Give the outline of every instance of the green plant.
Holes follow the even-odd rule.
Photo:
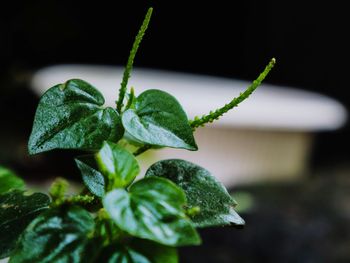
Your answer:
[[[140,170],[136,157],[151,148],[171,147],[195,151],[197,147],[193,134],[195,129],[217,119],[247,98],[259,85],[274,65],[273,58],[260,76],[243,93],[221,108],[190,121],[178,101],[171,95],[160,90],[148,90],[136,97],[132,88],[128,93],[127,86],[136,52],[150,20],[152,9],[149,9],[130,53],[119,92],[116,108],[104,107],[104,99],[100,92],[87,82],[75,78],[51,88],[41,97],[36,113],[28,147],[30,155],[57,149],[72,149],[85,151],[87,155],[79,156],[74,160],[82,175],[84,188],[80,194],[73,195],[67,194],[68,182],[60,178],[53,183],[49,191],[50,196],[40,193],[29,194],[25,189],[24,182],[8,170],[0,168],[0,258],[10,257],[11,262],[178,262],[176,246],[198,245],[202,242],[195,228],[216,226],[243,226],[245,221],[234,211],[236,203],[221,184],[205,169],[187,161],[175,159],[159,161],[150,167],[143,178],[134,182]],[[132,154],[129,150],[131,145],[137,149]]]

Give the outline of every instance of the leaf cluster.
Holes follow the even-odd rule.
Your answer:
[[[127,64],[120,90],[116,108],[104,106],[105,100],[103,96],[94,86],[80,79],[72,79],[50,88],[40,99],[28,145],[29,154],[36,154],[56,149],[78,150],[85,153],[76,157],[75,162],[81,173],[84,190],[78,195],[67,195],[68,182],[63,179],[56,180],[49,191],[50,196],[40,193],[29,194],[25,189],[24,182],[10,171],[0,168],[0,258],[10,257],[10,263],[35,262],[145,262],[178,262],[176,247],[201,244],[201,240],[196,228],[232,225],[243,226],[245,221],[233,210],[237,204],[224,187],[209,171],[195,164],[182,160],[162,160],[152,165],[141,179],[135,180],[141,171],[136,156],[147,150],[168,147],[194,151],[198,149],[194,136],[194,128],[216,119],[227,111],[229,107],[224,108],[213,115],[190,121],[179,102],[172,95],[160,90],[148,90],[136,96],[133,90],[127,91],[127,83],[137,49],[148,25],[152,12],[150,8],[137,36]],[[230,103],[231,108],[246,99],[242,96]],[[134,154],[129,150],[138,147]],[[274,64],[265,71],[265,76]]]

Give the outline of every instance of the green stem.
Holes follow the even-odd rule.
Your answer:
[[[152,146],[147,144],[148,145],[145,145],[136,150],[133,154],[135,156],[137,156],[143,153],[152,148]]]
[[[213,112],[211,111],[208,115],[204,115],[200,118],[196,117],[194,120],[190,121],[190,125],[194,131],[197,127],[204,126],[204,124],[213,122],[214,120],[218,120],[219,118],[230,110],[237,106],[251,95],[257,88],[265,78],[274,66],[276,62],[275,58],[272,58],[269,63],[265,68],[264,70],[252,84],[242,93],[237,97],[232,100],[231,101],[231,102]]]
[[[130,95],[126,106],[125,109],[125,110],[129,109],[132,105],[135,97],[134,90],[134,89],[132,86],[130,90]]]
[[[119,91],[119,97],[116,103],[117,103],[117,110],[120,114],[121,112],[124,98],[127,88],[128,81],[130,77],[130,73],[132,69],[134,60],[135,57],[139,46],[146,31],[151,18],[152,12],[153,12],[153,8],[149,8],[139,31],[136,37],[129,55],[128,59],[127,64],[124,71],[123,77]]]
[[[112,226],[112,224],[111,220],[109,220],[107,221],[106,219],[105,224],[106,233],[111,244],[113,242],[114,238]]]

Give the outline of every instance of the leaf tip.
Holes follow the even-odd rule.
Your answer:
[[[34,154],[40,153],[40,152],[39,148],[35,146],[35,142],[34,144],[30,138],[28,145],[28,149],[27,147],[28,153],[30,155],[36,155]]]
[[[187,143],[187,147],[183,147],[186,149],[192,151],[196,151],[198,150],[198,146],[195,141],[193,137],[193,141],[189,143]]]

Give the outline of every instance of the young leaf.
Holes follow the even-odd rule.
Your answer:
[[[146,177],[150,178],[156,176],[166,178],[173,182],[185,192],[187,199],[189,208],[195,207],[199,207],[200,212],[195,216],[192,219],[196,227],[206,227],[228,225],[244,225],[244,221],[234,210],[236,203],[229,194],[223,185],[217,181],[215,177],[211,175],[209,171],[195,164],[182,160],[175,159],[173,160],[166,160],[160,161],[152,165],[146,172]]]
[[[50,202],[49,197],[46,195],[40,193],[36,193],[31,195],[25,195],[22,191],[14,190],[1,195],[0,196],[0,259],[3,258],[8,257],[14,248],[17,241],[20,235],[31,221],[37,216],[45,210],[46,210]]]
[[[79,157],[75,159],[76,164],[80,171],[81,172],[83,181],[85,185],[89,190],[92,193],[97,196],[101,198],[105,195],[105,190],[106,184],[105,179],[101,172],[98,170],[96,162],[93,156],[91,155],[89,156],[85,156]]]
[[[72,79],[63,84],[57,85],[51,88],[41,97],[35,116],[32,132],[29,141],[28,148],[30,154],[34,154],[47,151],[54,149],[70,149],[93,150],[98,150],[101,146],[104,140],[108,140],[116,142],[122,137],[124,132],[119,115],[115,110],[109,107],[105,108],[100,107],[104,104],[104,99],[101,93],[88,83],[82,80],[76,79]]]
[[[193,132],[188,122],[186,114],[177,100],[171,95],[163,91],[157,90],[147,90],[138,96],[135,103],[135,109],[130,109],[124,112],[122,116],[123,125],[128,133],[138,141],[148,144],[158,146],[164,146],[176,148],[181,148],[191,150],[196,150],[198,149],[193,136]]]
[[[79,207],[73,206],[69,207],[63,207],[51,209],[37,217],[27,228],[21,237],[13,254],[10,259],[9,263],[28,262],[33,262],[50,263],[54,262],[65,263],[80,263],[84,253],[84,248],[88,242],[87,235],[94,230],[94,223],[93,219],[87,211]]]
[[[0,166],[0,194],[4,193],[12,189],[23,189],[24,187],[24,181],[18,177],[11,171],[10,170]]]
[[[129,152],[117,144],[109,142],[105,142],[102,147],[100,151],[96,155],[96,159],[99,167],[102,172],[109,180],[109,182],[112,182],[111,188],[127,187],[135,178],[140,171],[140,168],[134,156]]]
[[[184,215],[182,208],[186,201],[184,192],[167,179],[153,177],[151,178],[145,178],[132,185],[129,192],[123,189],[117,189],[110,192],[104,197],[103,203],[105,208],[117,226],[124,231],[134,236],[145,239],[151,240],[166,245],[172,246],[195,245],[200,244],[200,239],[191,222]]]

